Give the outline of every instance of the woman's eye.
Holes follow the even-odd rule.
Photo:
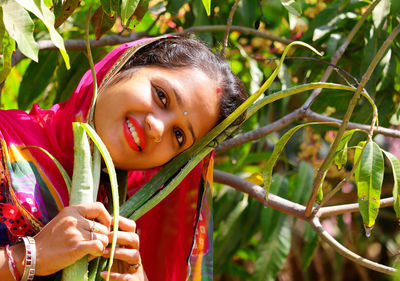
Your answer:
[[[165,108],[167,106],[168,100],[166,94],[161,90],[157,88],[155,88],[156,93],[159,99]]]
[[[182,146],[185,140],[184,133],[179,129],[174,129],[174,133],[177,141],[180,147],[181,146]]]

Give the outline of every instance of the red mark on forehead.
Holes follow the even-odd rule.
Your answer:
[[[221,88],[218,87],[216,90],[217,93],[220,93],[221,92]]]

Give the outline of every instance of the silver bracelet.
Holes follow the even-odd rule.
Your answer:
[[[19,240],[22,239],[25,245],[26,254],[25,259],[25,265],[23,275],[20,281],[32,281],[34,277],[35,273],[36,259],[36,250],[35,241],[33,237],[32,237],[26,236],[28,237],[20,237]]]

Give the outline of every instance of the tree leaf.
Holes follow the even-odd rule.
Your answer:
[[[352,137],[354,133],[362,130],[357,129],[353,129],[346,132],[343,136],[337,148],[336,152],[338,152],[335,157],[334,160],[339,170],[347,163],[347,149],[348,143]]]
[[[400,176],[400,161],[392,154],[382,149],[386,156],[389,160],[391,164],[392,168],[393,176],[394,180],[393,193],[394,203],[393,207],[396,213],[396,216],[399,220],[400,216],[400,194],[399,190]]]
[[[382,151],[376,143],[371,141],[366,146],[361,156],[359,156],[359,150],[357,150],[357,156],[361,158],[360,164],[357,168],[355,174],[355,180],[357,185],[358,201],[360,208],[360,212],[366,227],[373,227],[378,214],[380,203],[381,190],[383,179],[384,165]],[[355,163],[357,158],[355,157]]]
[[[301,12],[302,13],[300,4],[298,3],[294,0],[281,0],[282,5],[288,10],[288,12],[298,17],[301,16]]]
[[[314,174],[314,168],[308,163],[304,161],[301,161],[299,166],[298,171],[290,180],[289,185],[289,192],[288,199],[292,201],[297,203],[302,204],[306,203],[308,199],[312,189]]]
[[[115,22],[116,18],[117,17],[114,17],[110,18],[104,11],[100,6],[95,12],[91,18],[91,22],[94,28],[94,32],[97,40],[101,38],[101,36],[112,28]]]
[[[100,0],[102,10],[108,15],[111,16],[113,16],[115,12],[113,9],[112,2],[112,0]]]
[[[378,3],[372,12],[372,17],[374,25],[377,29],[380,28],[383,23],[385,18],[389,15],[390,12],[391,0],[381,0],[380,3]]]
[[[67,52],[66,52],[63,39],[54,27],[55,20],[54,15],[45,4],[42,0],[14,0],[26,9],[28,10],[38,17],[45,25],[49,31],[50,37],[55,46],[59,49],[62,56],[65,62],[67,70],[70,68],[69,59]]]
[[[273,281],[284,265],[291,246],[291,232],[290,223],[291,219],[284,214],[270,208],[265,208],[261,210],[261,227],[262,235],[260,244],[257,249],[257,259],[255,262],[254,272],[252,276],[252,280],[257,281]],[[288,183],[286,179],[279,175],[274,175],[274,180],[271,188],[272,192],[284,198],[287,196],[288,188]]]
[[[141,21],[148,10],[149,8],[149,1],[151,0],[140,0],[140,1],[134,12],[132,17],[131,17],[127,26],[132,29],[136,27]]]
[[[308,223],[306,223],[305,226],[304,234],[303,238],[305,243],[304,242],[304,247],[301,252],[301,257],[302,269],[305,271],[309,266],[312,260],[313,256],[318,244],[318,236]]]
[[[129,20],[135,11],[140,1],[141,0],[122,0],[121,5],[121,18],[122,24],[126,26]]]
[[[39,63],[38,63],[32,61],[26,71],[21,82],[18,95],[18,104],[19,108],[23,110],[27,110],[38,97],[42,94],[48,85],[51,79],[55,69],[57,65],[57,53],[55,52],[48,51],[39,53]]]
[[[33,60],[37,62],[38,60],[38,56],[39,48],[33,37],[34,24],[28,12],[20,5],[13,0],[7,0],[2,3],[3,13],[3,17],[4,25],[9,35],[17,42],[19,50],[26,56]]]
[[[268,160],[265,166],[265,170],[263,172],[265,196],[267,202],[270,186],[271,188],[272,180],[272,174],[275,164],[284,148],[286,144],[293,135],[296,132],[300,129],[304,127],[309,125],[328,124],[334,124],[331,122],[315,122],[311,123],[307,123],[299,125],[291,129],[283,135],[280,139],[275,145],[274,149],[271,156]]]
[[[208,17],[209,15],[210,17],[211,9],[211,0],[202,0],[202,2],[206,11]]]
[[[12,61],[12,56],[13,52],[15,49],[15,42],[9,35],[5,29],[4,23],[3,20],[3,14],[2,7],[0,7],[0,18],[1,16],[0,23],[0,83],[3,83],[6,78],[11,70],[12,64],[11,59]]]
[[[82,0],[66,0],[62,3],[62,7],[61,10],[57,16],[57,17],[55,20],[55,25],[54,23],[55,28],[57,28],[63,23],[72,15],[75,10],[79,5],[81,1]]]

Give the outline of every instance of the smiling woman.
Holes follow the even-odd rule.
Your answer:
[[[203,136],[216,124],[218,119],[220,94],[217,94],[217,83],[202,72],[193,68],[169,69],[158,66],[151,65],[135,67],[132,75],[106,88],[100,92],[97,100],[94,119],[96,130],[109,150],[116,167],[123,169],[147,169],[163,165],[179,153],[186,149]]]
[[[107,180],[102,180],[99,191],[98,203],[66,207],[69,203],[68,192],[62,176],[53,161],[38,147],[46,150],[57,159],[71,176],[73,165],[73,143],[72,122],[92,122],[110,152],[113,161],[119,169],[128,170],[128,196],[132,196],[166,163],[178,154],[191,146],[242,103],[246,96],[242,83],[232,73],[228,65],[201,43],[185,38],[166,37],[141,40],[121,45],[112,51],[94,67],[100,85],[97,100],[93,100],[92,74],[87,72],[68,101],[44,110],[35,105],[29,114],[20,110],[0,111],[0,244],[8,246],[0,251],[0,280],[14,280],[23,275],[22,281],[31,280],[32,272],[36,274],[35,281],[46,277],[53,281],[58,272],[87,254],[108,257],[109,251],[106,247],[111,238],[110,224],[112,219],[106,208],[109,201],[107,195]],[[210,206],[207,200],[211,193],[212,155],[209,155],[189,174],[175,191],[136,222],[121,217],[115,258],[120,266],[114,268],[110,280],[146,280],[145,274],[152,281],[212,280],[212,236],[208,224],[210,220]],[[26,246],[17,239],[22,236],[33,236]],[[89,110],[94,106],[94,118],[90,121]],[[36,254],[36,260],[29,262],[32,254]]]

